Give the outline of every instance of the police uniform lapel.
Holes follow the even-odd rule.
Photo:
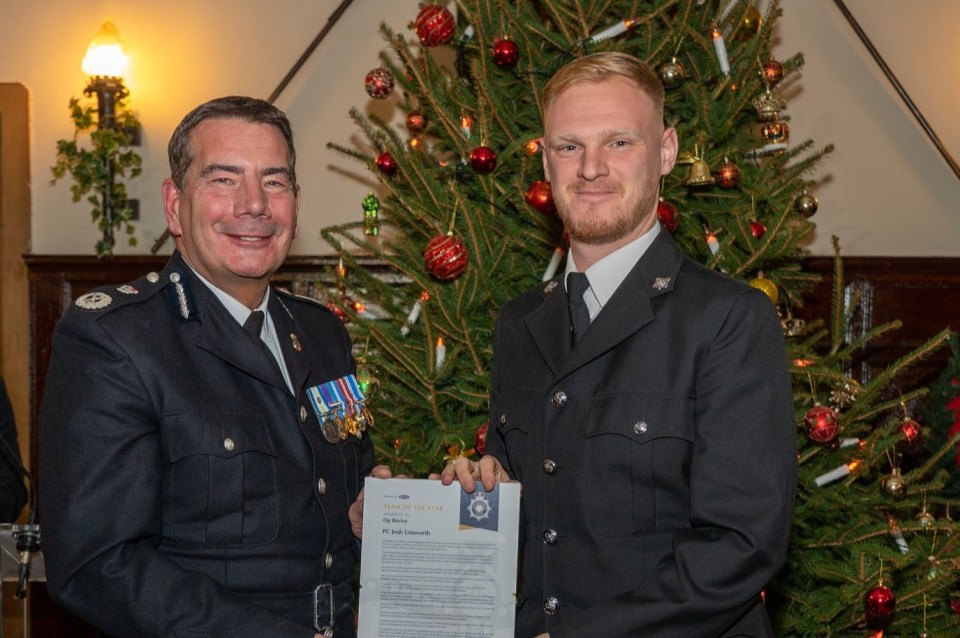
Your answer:
[[[682,253],[667,233],[661,231],[658,236],[611,297],[565,361],[561,375],[565,375],[604,354],[636,333],[655,319],[651,298],[671,292],[682,261]]]
[[[308,360],[301,341],[301,336],[296,327],[296,323],[290,310],[280,297],[273,290],[271,292],[268,308],[273,321],[280,347],[295,394],[300,394],[306,382],[309,372]]]
[[[184,322],[196,322],[198,326],[196,346],[269,384],[287,390],[286,384],[276,365],[265,357],[263,351],[251,339],[218,299],[181,259],[170,262],[174,266],[167,275],[171,281],[169,295],[172,311]]]
[[[547,365],[555,375],[561,368],[570,351],[570,321],[567,309],[566,295],[562,280],[563,275],[560,275],[541,285],[542,303],[524,318],[527,328]]]

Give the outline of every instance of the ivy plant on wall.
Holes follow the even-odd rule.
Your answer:
[[[91,213],[92,220],[102,233],[101,239],[96,242],[95,249],[98,257],[112,256],[117,234],[121,231],[126,234],[128,245],[135,246],[137,242],[131,222],[133,213],[124,180],[135,178],[141,173],[141,157],[131,148],[134,134],[139,128],[139,121],[122,99],[116,103],[116,126],[98,128],[96,103],[82,104],[77,98],[72,98],[69,107],[75,130],[73,140],[58,140],[56,162],[51,168],[53,175],[52,184],[69,174],[73,182],[70,187],[73,202],[80,202],[83,197],[93,206]],[[90,131],[90,146],[80,145],[79,138]]]

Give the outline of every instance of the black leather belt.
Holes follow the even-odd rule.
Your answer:
[[[337,638],[355,636],[352,607],[353,597],[351,581],[347,581],[335,585],[327,583],[319,585],[311,592],[264,594],[254,594],[243,596],[253,603],[296,621],[312,624],[315,630],[325,636],[334,636],[335,629]]]

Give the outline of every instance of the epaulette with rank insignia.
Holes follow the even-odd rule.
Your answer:
[[[303,295],[295,294],[285,288],[275,287],[272,289],[279,295],[294,300],[302,301],[323,309],[328,312],[332,312],[324,303],[314,298]]]
[[[101,312],[115,309],[122,306],[140,301],[150,297],[162,287],[156,285],[160,279],[157,273],[152,272],[147,275],[129,283],[116,286],[104,286],[79,296],[74,301],[74,306],[83,311],[92,312]]]

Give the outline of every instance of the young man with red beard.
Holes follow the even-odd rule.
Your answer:
[[[644,638],[774,636],[759,593],[785,562],[795,492],[796,446],[792,396],[783,336],[775,309],[761,292],[685,258],[656,218],[659,179],[673,169],[678,150],[676,130],[664,126],[662,83],[648,65],[623,53],[600,53],[579,58],[559,70],[544,88],[543,167],[571,242],[564,274],[502,306],[495,336],[491,418],[486,454],[478,463],[459,458],[441,474],[445,484],[457,479],[469,493],[480,480],[488,490],[498,481],[519,480],[523,485],[521,588],[517,614],[517,638],[636,637]]]

